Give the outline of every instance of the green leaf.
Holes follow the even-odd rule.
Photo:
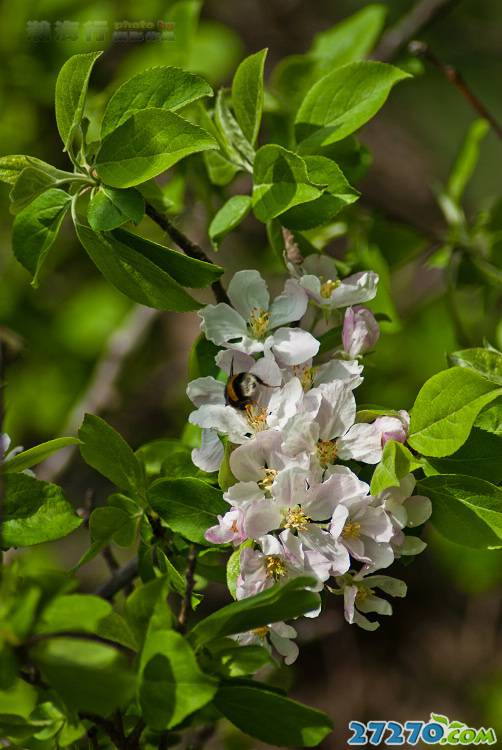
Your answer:
[[[441,457],[450,455],[460,448],[466,440],[477,416],[481,409],[502,393],[502,389],[497,389],[494,384],[467,368],[455,367],[436,374],[425,383],[418,395],[411,413],[410,435],[408,441],[412,448],[426,456]]]
[[[387,64],[374,61],[360,61],[343,66],[326,75],[313,85],[303,101],[296,116],[296,135],[302,152],[331,144],[344,138],[357,130],[375,115],[385,102],[394,84],[410,76],[406,72]]]
[[[60,170],[45,162],[35,157],[26,155],[7,155],[0,158],[0,181],[7,183],[5,184],[15,185],[21,174],[27,168],[34,168],[56,179],[64,179],[65,177],[74,176],[74,174]]]
[[[105,186],[101,186],[90,199],[87,216],[91,228],[96,231],[108,231],[116,228],[128,221],[132,221],[137,225],[144,216],[145,205],[144,198],[138,190],[131,188],[121,190]]]
[[[200,334],[194,343],[190,352],[188,367],[188,381],[201,377],[210,376],[217,377],[219,372],[219,368],[215,361],[219,348],[207,339],[204,334]]]
[[[142,644],[148,634],[157,629],[169,629],[172,624],[172,616],[167,604],[167,598],[169,591],[169,580],[167,575],[162,576],[148,581],[134,591],[127,599],[125,607],[125,615],[128,623],[138,642]]]
[[[148,634],[142,651],[139,672],[138,698],[147,726],[157,730],[164,730],[177,725],[190,714],[206,705],[215,695],[217,684],[215,680],[201,671],[190,646],[182,636],[174,631],[162,631],[158,630]]]
[[[418,492],[431,498],[433,509],[431,520],[435,528],[445,537],[456,544],[479,549],[495,549],[502,548],[502,489],[484,480],[468,476],[458,475],[435,475],[422,480],[418,484]]]
[[[81,525],[82,521],[77,515],[59,487],[51,483],[43,482],[24,474],[12,474],[5,477],[6,493],[2,532],[2,544],[7,548],[33,545],[61,538],[69,534]]]
[[[448,180],[446,191],[449,197],[458,204],[462,198],[465,188],[471,177],[478,162],[480,153],[480,146],[483,140],[489,131],[490,127],[489,122],[483,119],[478,119],[471,124],[456,160]]]
[[[124,229],[118,229],[113,232],[113,237],[133,250],[141,254],[172,277],[178,284],[192,288],[202,288],[211,284],[221,276],[224,270],[221,266],[189,257],[180,252],[176,251],[132,233]]]
[[[222,239],[240,224],[247,215],[251,207],[252,200],[250,196],[244,195],[236,195],[228,199],[215,215],[209,227],[209,236],[216,251]]]
[[[12,245],[14,254],[19,261],[33,276],[32,285],[38,287],[38,275],[49,250],[58,235],[62,222],[70,204],[71,196],[64,191],[53,188],[44,192],[36,198],[17,215],[14,221],[12,235]]]
[[[102,419],[94,415],[86,414],[82,425],[79,430],[79,437],[81,441],[80,451],[85,461],[119,488],[128,490],[133,493],[140,492],[144,485],[144,476],[141,464],[130,447],[120,434]]]
[[[56,181],[54,177],[43,170],[33,167],[26,167],[19,175],[9,195],[11,203],[10,209],[11,213],[16,214],[28,205],[39,195],[51,187]]]
[[[222,492],[201,480],[190,478],[181,479],[162,479],[155,482],[148,490],[148,499],[152,507],[171,529],[193,542],[205,545],[209,545],[204,536],[205,531],[217,522],[217,515],[225,513],[228,509],[228,505],[222,498]]]
[[[264,742],[283,747],[316,747],[333,729],[332,722],[326,714],[284,696],[259,683],[241,684],[237,682],[229,681],[221,685],[214,700],[216,706],[224,716],[242,731],[251,736]]]
[[[30,659],[39,668],[44,680],[64,698],[64,702],[69,708],[77,711],[93,713],[102,716],[107,716],[119,707],[126,705],[134,694],[135,677],[127,657],[114,647],[78,638],[50,638],[29,650]]]
[[[240,573],[240,559],[241,553],[244,548],[252,546],[253,542],[250,540],[246,540],[233,552],[227,562],[226,575],[226,580],[229,591],[233,598],[236,599],[236,595],[237,579]]]
[[[293,206],[315,200],[321,196],[322,191],[312,183],[308,175],[306,165],[302,158],[290,151],[278,145],[268,144],[257,151],[254,163],[253,208],[256,217],[261,221],[266,222],[282,214]]]
[[[387,10],[383,4],[370,4],[340,23],[329,29],[318,34],[314,38],[311,50],[312,56],[318,60],[318,70],[332,70],[337,67],[360,60],[367,56],[373,48],[383,27]]]
[[[476,426],[485,431],[501,436],[502,434],[502,402],[498,398],[494,403],[480,412],[475,422]]]
[[[76,231],[80,241],[92,260],[107,280],[120,291],[132,300],[154,308],[167,310],[186,311],[199,309],[201,305],[188,294],[173,278],[154,262],[128,244],[118,240],[114,233],[97,233],[81,224],[76,224]],[[114,230],[117,232],[125,230]]]
[[[343,173],[335,162],[323,156],[306,156],[304,160],[310,181],[318,186],[326,186],[324,193],[315,200],[289,209],[281,218],[281,223],[292,229],[309,229],[331,221],[344,207],[353,203],[358,199],[360,193],[349,184]]]
[[[96,158],[95,167],[101,179],[113,187],[123,188],[137,185],[161,173],[186,156],[209,149],[217,148],[217,143],[209,133],[172,112],[157,108],[151,108],[138,111],[105,137]]]
[[[217,137],[221,148],[230,161],[237,165],[242,169],[251,172],[255,154],[254,149],[242,131],[230,108],[228,92],[224,88],[218,92],[215,103],[214,116],[214,124],[216,128]]]
[[[76,445],[80,442],[77,438],[69,437],[62,437],[38,445],[20,453],[9,459],[0,465],[0,473],[6,473],[21,472],[38,464],[54,453],[69,445]]]
[[[401,479],[421,465],[404,445],[394,440],[389,440],[385,445],[381,461],[375,468],[371,482],[370,491],[372,495],[376,495],[391,486],[399,486]]]
[[[254,146],[260,126],[263,107],[264,92],[263,81],[264,65],[268,49],[264,49],[245,58],[238,67],[234,76],[232,84],[232,103],[236,118],[244,135],[250,143]]]
[[[238,480],[234,476],[230,467],[230,458],[233,448],[232,444],[227,440],[225,443],[224,456],[218,472],[218,483],[220,487],[225,493],[232,485],[236,484]]]
[[[103,51],[74,55],[65,62],[60,71],[56,82],[55,105],[57,126],[66,151],[67,150],[76,128],[80,125],[83,115],[89,80],[94,63],[101,55]]]
[[[496,484],[502,483],[502,435],[497,435],[474,426],[468,439],[455,453],[445,458],[428,458],[428,464],[433,467],[434,473],[445,474],[459,474],[468,475],[484,479]]]
[[[111,131],[115,129],[120,125],[131,115],[139,110],[154,108],[175,111],[200,98],[213,95],[213,91],[207,82],[198,76],[175,67],[167,66],[156,66],[140,72],[123,83],[115,92],[110,99],[105,110],[101,127],[101,135],[102,139]]]
[[[463,350],[451,353],[448,358],[451,363],[456,366],[470,368],[494,383],[502,386],[502,353],[497,350],[479,347],[470,349]]]
[[[319,594],[305,588],[314,585],[314,579],[303,576],[291,580],[284,584],[277,584],[258,594],[232,603],[218,610],[195,625],[189,636],[192,643],[198,648],[214,640],[230,635],[241,633],[279,621],[292,619],[317,608],[320,602]]]
[[[233,178],[239,170],[239,167],[233,163],[221,153],[217,151],[207,151],[203,153],[204,161],[210,180],[214,185],[221,186],[227,185]]]

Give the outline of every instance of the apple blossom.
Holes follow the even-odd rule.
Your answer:
[[[350,357],[355,358],[362,354],[373,349],[378,340],[380,333],[378,324],[373,314],[369,309],[360,306],[348,307],[345,313],[342,334],[343,349]]]

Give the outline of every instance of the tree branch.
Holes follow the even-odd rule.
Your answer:
[[[180,632],[183,633],[186,631],[188,616],[192,609],[191,602],[195,580],[195,570],[197,555],[196,545],[192,544],[189,549],[187,561],[186,580],[186,591],[181,606],[178,618],[178,624]]]
[[[383,35],[372,57],[382,61],[391,61],[403,49],[412,38],[423,31],[442,15],[452,10],[454,6],[458,4],[461,0],[420,0],[414,7]]]
[[[448,81],[452,84],[467,101],[470,105],[480,116],[488,121],[499,139],[502,139],[502,126],[495,117],[472,91],[459,72],[454,66],[443,63],[429,47],[426,43],[414,40],[407,46],[410,53],[425,60],[434,66],[444,77]]]
[[[94,591],[95,595],[99,596],[108,600],[112,599],[119,591],[128,586],[138,574],[138,558],[136,557],[124,564],[118,571],[102,584]]]
[[[159,212],[150,204],[146,202],[146,214],[171,237],[178,247],[184,251],[189,257],[209,263],[213,262],[200,246],[195,243],[176,227],[166,215]],[[211,285],[217,302],[230,303],[227,295],[220,281],[218,280]]]

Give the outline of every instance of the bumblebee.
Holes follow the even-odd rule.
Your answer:
[[[253,397],[259,385],[267,385],[257,376],[248,372],[242,372],[235,375],[230,374],[225,387],[225,404],[240,410],[245,410],[253,401]]]

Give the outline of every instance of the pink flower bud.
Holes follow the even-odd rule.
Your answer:
[[[370,350],[374,347],[380,335],[379,326],[372,312],[368,309],[361,306],[348,307],[345,313],[342,335],[342,339],[344,350],[349,355],[354,358],[361,354]]]
[[[394,440],[401,443],[405,443],[407,439],[409,430],[410,418],[408,412],[402,409],[399,413],[399,417],[386,416],[377,418],[373,424],[381,433],[381,439],[382,449],[388,440]]]

